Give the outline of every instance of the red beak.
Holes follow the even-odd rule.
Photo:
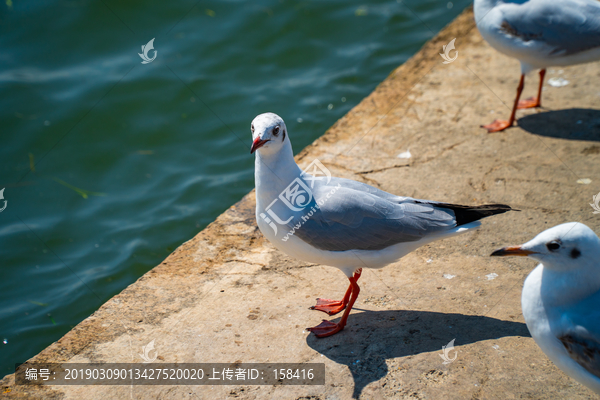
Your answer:
[[[252,154],[253,153],[258,149],[261,147],[270,140],[261,140],[260,137],[257,137],[252,144],[250,153]]]

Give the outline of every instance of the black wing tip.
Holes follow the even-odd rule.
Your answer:
[[[491,216],[504,213],[510,211],[521,211],[512,208],[508,205],[502,204],[488,204],[477,206],[468,206],[445,203],[436,203],[435,206],[442,208],[446,208],[450,209],[454,212],[457,222],[457,226],[463,225]]]

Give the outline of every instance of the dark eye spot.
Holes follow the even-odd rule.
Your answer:
[[[278,136],[280,129],[279,125],[278,127],[277,125],[273,130],[273,134],[274,136]]]
[[[251,132],[254,133],[255,129],[252,123],[251,125]]]
[[[575,259],[581,256],[581,252],[576,248],[574,248],[571,252],[570,254],[571,258]]]
[[[283,133],[282,141],[285,140],[286,135],[286,131],[284,128]]]
[[[562,245],[558,242],[560,241],[551,241],[546,244],[546,246],[550,251],[554,251],[558,250],[561,246]]]

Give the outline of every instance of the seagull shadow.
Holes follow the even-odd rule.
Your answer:
[[[418,311],[394,310],[392,311],[368,311],[351,315],[345,330],[331,337],[320,339],[311,334],[307,338],[308,346],[337,363],[347,365],[352,374],[354,382],[353,398],[358,398],[364,388],[370,383],[379,380],[388,374],[386,360],[429,352],[435,352],[442,354],[442,346],[446,346],[452,339],[456,339],[455,345],[460,346],[480,341],[509,336],[531,337],[525,323],[505,321],[483,316]],[[436,355],[433,359],[437,366],[442,366],[443,360]],[[448,356],[453,357],[455,351],[450,351]],[[333,321],[338,322],[339,318]]]
[[[531,133],[543,136],[575,140],[596,141],[600,141],[600,110],[592,109],[587,109],[573,108],[571,109],[549,111],[525,116],[518,119],[518,126]]]

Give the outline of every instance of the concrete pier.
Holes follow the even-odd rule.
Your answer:
[[[304,329],[326,319],[337,321],[340,317],[309,310],[316,297],[342,298],[348,281],[338,269],[299,262],[276,250],[259,232],[254,215],[255,196],[253,191],[158,265],[30,361],[43,362],[141,362],[142,347],[153,340],[159,363],[251,362],[325,362],[326,378],[324,386],[126,386],[18,386],[12,374],[0,381],[0,393],[7,398],[60,399],[199,399],[385,399],[590,399],[596,396],[556,368],[530,338],[519,306],[522,283],[536,262],[520,258],[489,258],[491,251],[506,245],[523,243],[542,231],[563,222],[580,221],[600,234],[600,216],[588,205],[600,189],[600,63],[549,69],[546,80],[560,77],[570,82],[563,87],[544,86],[542,109],[517,112],[519,126],[491,135],[478,126],[509,115],[519,78],[519,63],[492,50],[479,35],[469,8],[389,77],[372,93],[296,157],[302,167],[318,158],[334,175],[359,180],[396,194],[462,204],[506,203],[522,211],[486,218],[478,231],[427,245],[382,270],[365,270],[360,280],[361,292],[345,331],[329,338],[318,339]],[[446,65],[438,53],[454,38],[459,57]],[[456,360],[443,365],[442,348],[455,338]],[[524,98],[536,93],[537,73],[527,78]],[[403,159],[396,156],[409,148],[413,158]]]

